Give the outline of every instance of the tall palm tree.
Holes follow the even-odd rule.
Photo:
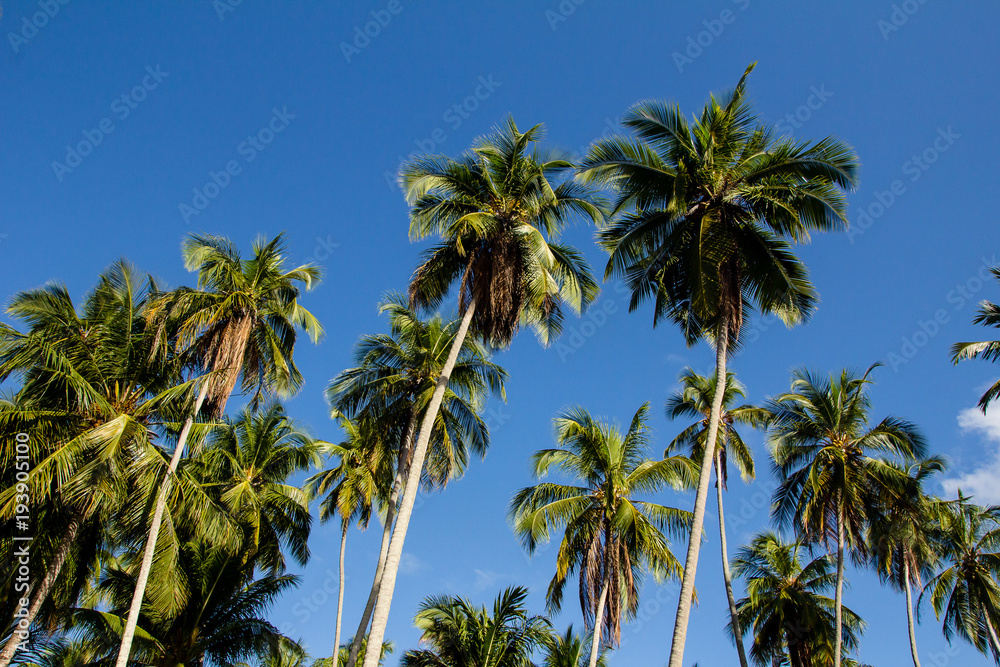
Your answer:
[[[962,360],[976,358],[980,358],[990,362],[994,362],[1000,359],[1000,341],[982,341],[980,342],[965,342],[955,343],[951,349],[953,363],[957,363]],[[973,319],[973,323],[1000,329],[1000,305],[984,300],[980,305],[976,315]],[[978,404],[981,410],[985,413],[990,402],[1000,395],[1000,380],[996,380],[987,390],[980,399]],[[996,279],[1000,282],[1000,267],[994,267],[989,270]]]
[[[400,662],[401,667],[531,667],[531,653],[548,642],[551,625],[544,617],[529,614],[524,605],[528,591],[520,586],[503,591],[494,602],[492,614],[484,607],[477,607],[466,599],[454,597],[430,597],[423,602],[415,618],[415,624],[422,632],[421,643],[430,645],[428,649],[410,650],[405,653]]]
[[[652,297],[654,301],[654,326],[666,318],[679,326],[689,346],[706,337],[715,348],[717,382],[695,504],[669,666],[682,665],[725,382],[728,351],[739,342],[745,315],[753,307],[763,314],[774,313],[790,326],[810,316],[817,298],[804,266],[793,254],[791,244],[808,240],[810,231],[843,229],[847,227],[845,189],[854,187],[858,161],[852,148],[832,137],[811,143],[776,137],[772,129],[759,123],[747,98],[745,84],[753,65],[749,66],[733,92],[718,100],[713,96],[698,117],[689,124],[677,106],[655,101],[637,103],[626,115],[622,123],[636,134],[635,139],[615,137],[597,142],[581,164],[580,179],[611,185],[617,192],[617,220],[598,234],[600,244],[611,254],[605,276],[623,276],[632,292],[630,311]]]
[[[344,589],[346,537],[350,524],[355,521],[361,530],[367,529],[378,496],[386,497],[385,480],[390,474],[385,469],[388,463],[382,443],[378,442],[378,432],[370,424],[339,417],[338,422],[347,437],[343,442],[326,446],[327,453],[338,458],[338,465],[310,477],[306,483],[306,491],[310,497],[325,496],[320,505],[320,520],[325,522],[335,517],[340,517],[341,535],[339,559],[338,602],[335,625],[334,646],[339,651],[342,618]]]
[[[319,281],[320,269],[308,264],[286,271],[285,237],[281,234],[267,242],[261,237],[254,242],[252,258],[244,259],[228,239],[205,235],[191,235],[181,246],[186,268],[198,274],[198,289],[182,288],[164,295],[147,309],[146,317],[158,327],[161,349],[187,356],[205,372],[194,406],[185,419],[157,497],[127,619],[115,667],[126,667],[154,556],[168,493],[194,422],[205,406],[210,416],[220,417],[231,394],[241,377],[243,391],[250,392],[255,406],[267,392],[287,397],[297,390],[303,379],[292,359],[297,327],[306,331],[315,343],[323,333],[317,318],[299,304],[300,284],[309,290]]]
[[[470,330],[494,347],[506,347],[522,323],[533,327],[544,345],[561,331],[564,305],[577,312],[583,311],[599,292],[581,253],[554,240],[573,215],[582,214],[599,223],[603,218],[600,200],[588,189],[570,181],[552,185],[573,166],[532,146],[542,137],[540,125],[521,133],[512,119],[459,158],[423,157],[404,165],[400,179],[411,207],[411,238],[442,235],[442,242],[428,250],[408,289],[412,306],[437,307],[457,281],[461,322],[422,419],[392,536],[372,621],[371,640],[363,667],[375,667],[377,648],[383,639],[403,546],[432,429],[462,346]]]
[[[730,574],[723,504],[723,491],[727,488],[729,459],[734,460],[743,480],[750,481],[756,476],[752,450],[743,440],[736,428],[737,424],[758,428],[765,428],[769,416],[766,410],[748,404],[733,406],[734,402],[745,397],[744,388],[730,371],[725,382],[725,389],[719,421],[716,452],[713,464],[716,476],[721,553],[725,586],[729,605],[731,621],[741,666],[747,666]],[[682,372],[680,379],[682,388],[667,400],[666,413],[669,418],[694,418],[699,420],[680,433],[665,450],[664,456],[683,450],[693,461],[701,461],[707,437],[714,392],[717,385],[716,378],[701,376],[689,368]]]
[[[61,580],[73,580],[68,589],[77,591],[94,572],[94,556],[112,535],[103,526],[112,521],[130,496],[148,497],[156,487],[136,487],[140,469],[158,465],[151,435],[167,409],[190,385],[175,385],[180,372],[172,358],[150,363],[151,338],[141,314],[156,285],[122,260],[103,273],[79,313],[64,285],[50,285],[15,295],[7,312],[28,325],[27,334],[0,324],[0,381],[18,375],[22,382],[16,397],[0,409],[0,422],[6,435],[2,454],[5,483],[0,494],[0,518],[12,520],[22,494],[15,482],[15,432],[27,432],[31,469],[25,483],[32,506],[32,518],[61,533],[48,550],[42,548],[48,537],[36,541],[32,552],[46,567],[35,570],[38,577],[32,584],[26,622],[30,625],[42,610],[67,565],[77,565],[76,571]],[[13,636],[0,653],[0,666],[9,666],[18,642]],[[75,593],[62,600],[64,608],[74,605]]]
[[[557,569],[546,594],[549,611],[559,610],[567,577],[576,571],[580,580],[580,602],[585,621],[593,630],[589,667],[596,667],[602,638],[613,647],[620,639],[621,613],[633,618],[639,609],[639,585],[647,569],[659,580],[680,576],[681,566],[670,550],[668,541],[661,530],[676,535],[685,533],[691,523],[688,512],[639,499],[638,495],[657,492],[667,486],[679,489],[693,485],[695,467],[687,457],[677,456],[654,462],[646,458],[648,450],[647,403],[636,412],[625,435],[610,423],[598,421],[582,408],[571,410],[554,419],[558,448],[542,450],[532,456],[536,477],[544,477],[552,467],[584,484],[573,486],[546,482],[520,490],[510,502],[509,517],[529,554],[556,529],[565,531],[557,554]]]
[[[841,643],[834,638],[840,631],[843,644],[851,649],[857,646],[857,636],[864,628],[863,620],[847,608],[843,610],[846,621],[841,630],[836,619],[835,602],[825,595],[835,584],[836,575],[832,574],[829,556],[821,556],[803,565],[800,558],[801,545],[784,543],[774,532],[765,532],[754,537],[750,544],[741,548],[734,562],[734,574],[746,579],[747,596],[738,602],[738,612],[743,633],[752,628],[754,638],[750,654],[754,664],[763,667],[780,664],[786,653],[791,667],[809,667],[831,664],[833,651],[840,649]]]
[[[923,437],[912,423],[890,416],[872,426],[870,417],[871,403],[867,390],[875,363],[861,376],[844,369],[838,377],[821,378],[801,369],[794,372],[791,391],[778,396],[769,403],[772,418],[769,436],[776,473],[782,481],[775,493],[771,512],[781,525],[791,525],[806,542],[834,544],[837,558],[835,605],[836,621],[834,664],[839,667],[841,660],[842,600],[845,550],[849,548],[862,557],[866,556],[865,532],[872,508],[877,504],[880,492],[879,462],[872,454],[903,459],[924,456],[926,447]]]
[[[378,440],[396,452],[397,464],[388,499],[385,504],[382,540],[371,591],[349,654],[350,665],[357,660],[378,594],[400,496],[410,468],[417,420],[433,396],[442,368],[454,342],[460,322],[436,316],[423,320],[407,306],[402,295],[389,294],[379,311],[389,314],[390,334],[364,336],[357,345],[355,353],[356,366],[339,373],[327,389],[327,398],[333,410],[364,423],[369,430],[378,431]],[[506,371],[490,361],[488,352],[476,338],[466,337],[456,361],[436,420],[424,464],[421,483],[425,489],[443,487],[449,479],[462,473],[467,465],[470,451],[482,457],[489,447],[489,431],[479,414],[490,392],[505,399],[504,386]]]
[[[920,589],[922,576],[930,575],[937,558],[932,531],[931,510],[934,502],[925,494],[924,485],[931,477],[945,469],[945,461],[940,457],[931,457],[908,465],[885,461],[883,468],[876,467],[875,472],[879,479],[878,487],[880,491],[872,516],[869,520],[867,540],[871,563],[881,579],[905,594],[910,650],[915,667],[920,667],[916,640],[912,590],[914,584]]]
[[[1000,621],[1000,586],[997,582],[1000,577],[1000,506],[981,507],[972,503],[969,498],[960,494],[957,501],[935,503],[933,510],[936,528],[940,533],[937,543],[944,569],[926,583],[917,605],[928,594],[937,618],[943,618],[943,633],[949,641],[956,635],[969,642],[985,655],[992,653],[993,659],[1000,664],[1000,638],[996,632]]]

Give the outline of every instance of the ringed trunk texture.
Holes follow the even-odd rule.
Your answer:
[[[365,652],[363,667],[377,667],[379,659],[407,529],[420,484],[420,477],[436,418],[452,373],[472,321],[477,302],[472,296],[464,314],[453,344],[437,382],[433,395],[424,416],[408,473],[384,568],[372,619],[372,626]]]
[[[834,667],[840,667],[842,660],[841,656],[842,650],[842,626],[843,622],[842,603],[842,598],[844,575],[844,532],[842,510],[838,509],[837,522],[838,537],[837,544],[837,570],[835,600],[835,644]]]
[[[338,603],[335,626],[335,633],[334,650],[333,655],[339,655],[339,653],[342,619],[344,591],[344,583],[345,567],[344,569],[346,540],[348,525],[345,521],[342,530],[339,559]]]
[[[415,407],[411,413],[404,440],[398,458],[397,470],[390,496],[387,505],[386,515],[376,569],[370,594],[359,626],[352,640],[347,665],[356,666],[359,653],[365,636],[368,632],[368,627],[378,594],[391,537],[400,492],[408,473],[414,432],[418,415]]]
[[[124,629],[119,653],[116,662],[116,667],[127,667],[128,662],[144,594],[153,563],[156,544],[170,488],[195,418],[201,409],[209,390],[210,382],[204,381],[198,396],[193,412],[184,422],[168,468],[168,472],[163,481],[157,494],[156,503],[143,555],[129,612]]]
[[[921,667],[919,660],[916,642],[915,627],[911,595],[911,588],[909,568],[909,561],[904,559],[904,578],[905,596],[907,608],[907,618],[911,655],[915,667]]]
[[[748,667],[742,634],[738,619],[736,603],[732,587],[732,579],[728,561],[726,532],[724,515],[721,461],[721,456],[715,456],[715,463],[716,472],[721,553],[725,586],[731,618],[734,635],[741,667]]]
[[[82,519],[80,514],[74,515],[60,544],[54,559],[50,564],[44,577],[32,595],[27,614],[24,618],[29,628],[56,581],[66,560],[82,524]],[[12,634],[0,655],[0,667],[8,667],[20,645],[20,641],[17,634]]]
[[[727,319],[723,318],[717,338],[716,363],[717,381],[710,414],[707,441],[702,460],[695,503],[693,520],[682,580],[669,663],[669,667],[683,667],[683,657],[695,583],[707,497],[711,476],[726,380],[726,365],[729,329]]]
[[[601,632],[603,621],[603,616],[609,588],[608,575],[606,574],[595,615],[594,627],[592,640],[591,653],[589,661],[589,667],[596,667],[600,652]]]

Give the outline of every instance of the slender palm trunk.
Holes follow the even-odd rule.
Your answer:
[[[129,612],[123,633],[119,652],[116,662],[116,667],[126,667],[130,656],[131,648],[146,587],[154,558],[156,544],[171,484],[196,416],[200,411],[209,390],[209,382],[204,380],[193,410],[183,424],[166,474],[158,492],[153,515],[143,555]]]
[[[23,619],[26,629],[30,626],[48,595],[59,575],[82,524],[82,518],[80,514],[75,514],[72,519],[52,561],[49,566],[45,575],[32,595],[26,614]],[[8,667],[20,645],[20,638],[16,632],[9,639],[0,655],[0,667]],[[20,623],[22,619],[15,618],[16,624]]]
[[[606,604],[609,587],[609,581],[610,575],[606,572],[602,586],[602,590],[599,598],[598,605],[595,616],[589,667],[596,667],[600,652],[601,636],[604,612]]]
[[[984,614],[985,623],[993,649],[996,654],[1000,654],[1000,640],[994,627],[988,615],[989,614]]]
[[[838,499],[837,529],[838,533],[837,542],[837,567],[835,601],[835,644],[834,667],[840,667],[842,660],[842,626],[843,622],[842,599],[844,576],[844,545],[845,541],[843,521],[843,512],[840,506],[840,499]]]
[[[904,580],[905,596],[907,608],[907,618],[911,655],[915,667],[921,667],[919,660],[916,642],[913,609],[911,595],[911,586],[908,560],[904,558],[903,570]]]
[[[416,422],[418,415],[415,407],[411,413],[403,444],[398,457],[397,470],[392,489],[387,503],[386,516],[381,541],[380,550],[372,587],[360,624],[352,640],[347,665],[355,667],[364,638],[368,631],[368,627],[378,594],[385,563],[387,556],[400,492],[409,470],[410,458]]]
[[[345,558],[346,538],[348,530],[348,524],[345,520],[342,527],[342,534],[340,547],[339,562],[338,604],[336,617],[335,630],[335,637],[333,655],[338,655],[340,648],[340,642],[343,606],[344,590],[344,582],[345,570],[344,566]]]
[[[372,625],[362,667],[377,667],[383,641],[406,533],[419,487],[420,477],[434,424],[452,373],[475,312],[476,302],[473,296],[464,314],[453,344],[437,382],[433,395],[424,416],[408,473],[383,572],[372,620]]]
[[[723,317],[717,337],[716,362],[717,381],[710,414],[706,446],[702,461],[690,535],[673,635],[669,667],[682,667],[687,628],[689,620],[694,590],[695,579],[701,543],[702,531],[720,418],[726,383],[726,361],[728,341],[728,320]]]
[[[725,586],[729,607],[734,637],[736,644],[741,667],[748,667],[743,640],[743,636],[738,619],[736,603],[732,587],[732,579],[728,561],[726,532],[724,515],[721,460],[721,456],[717,455],[715,459],[715,468],[716,472],[721,553]]]

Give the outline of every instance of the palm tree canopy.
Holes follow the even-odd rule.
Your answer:
[[[612,186],[617,194],[614,212],[621,215],[598,235],[600,244],[611,254],[605,276],[624,276],[632,293],[631,310],[651,298],[655,299],[654,325],[665,319],[679,324],[689,345],[705,335],[713,338],[723,317],[728,324],[731,346],[737,344],[744,312],[750,308],[780,316],[788,325],[805,319],[815,307],[816,295],[804,265],[792,254],[790,242],[808,242],[810,232],[847,228],[845,189],[855,187],[858,161],[852,148],[831,136],[814,143],[777,136],[771,128],[760,124],[746,95],[746,80],[754,65],[749,66],[732,93],[710,99],[699,116],[688,122],[676,105],[658,101],[639,102],[628,111],[622,123],[634,133],[634,138],[614,137],[595,143],[580,166],[580,179]]]
[[[580,601],[586,623],[592,627],[604,581],[608,579],[607,613],[603,616],[608,638],[618,642],[622,609],[628,618],[634,617],[639,607],[639,587],[647,569],[659,580],[679,576],[682,568],[670,549],[667,535],[684,535],[691,522],[691,513],[645,500],[639,496],[658,492],[668,486],[678,490],[693,486],[697,467],[687,457],[676,456],[657,461],[649,460],[648,403],[639,408],[625,433],[609,422],[597,420],[582,408],[570,409],[554,420],[558,448],[538,451],[533,457],[535,477],[543,477],[553,468],[584,485],[574,486],[546,482],[520,490],[512,499],[508,513],[513,526],[529,554],[556,529],[565,531],[557,557],[557,571],[548,588],[547,599],[549,610],[559,610],[567,577],[577,571],[580,581]]]
[[[571,624],[563,634],[553,633],[545,648],[545,656],[541,667],[584,667],[589,664],[589,642],[574,632]],[[598,667],[607,667],[607,653],[602,651],[597,660]]]
[[[966,359],[979,358],[987,361],[994,362],[1000,359],[1000,341],[982,341],[978,342],[965,342],[955,343],[951,349],[953,363]],[[1000,305],[984,300],[980,305],[972,323],[994,328],[1000,328]],[[989,404],[1000,394],[1000,379],[989,387],[980,399],[978,404],[981,410],[985,413]],[[1000,267],[994,267],[989,270],[996,279],[1000,282]]]
[[[436,308],[457,281],[461,313],[475,299],[473,330],[494,347],[507,347],[521,324],[531,326],[545,345],[562,330],[564,304],[578,314],[597,296],[598,287],[581,252],[556,241],[561,231],[574,216],[583,216],[600,225],[603,220],[604,202],[592,189],[570,180],[555,182],[574,168],[564,157],[541,150],[536,145],[544,135],[539,124],[522,133],[511,118],[458,158],[425,155],[402,166],[400,181],[411,207],[410,235],[414,240],[437,234],[443,240],[428,250],[412,279],[409,294],[413,306]]]

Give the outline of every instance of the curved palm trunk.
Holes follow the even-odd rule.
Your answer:
[[[157,495],[154,511],[137,579],[116,662],[116,667],[127,667],[130,652],[146,587],[154,558],[156,544],[171,484],[196,416],[200,411],[209,390],[209,381],[204,381],[192,413],[185,421],[180,432],[168,469]]]
[[[423,419],[407,477],[386,560],[372,619],[372,626],[365,653],[363,667],[377,667],[383,641],[406,533],[419,487],[420,477],[434,424],[452,373],[475,312],[476,302],[473,296],[464,314],[453,344],[437,382],[434,392]]]
[[[682,667],[687,628],[693,598],[695,579],[701,543],[703,524],[723,400],[725,391],[728,338],[728,320],[723,317],[717,337],[716,362],[717,382],[710,413],[707,442],[702,460],[687,553],[673,635],[669,667]]]
[[[338,604],[336,618],[335,628],[334,655],[338,655],[340,648],[340,642],[344,592],[344,583],[345,567],[344,569],[346,540],[348,525],[345,520],[342,529],[342,533],[339,560]]]
[[[75,514],[72,519],[53,559],[44,577],[33,594],[24,621],[30,626],[48,595],[59,575],[82,524],[82,518],[80,514]],[[20,640],[15,632],[9,639],[0,656],[0,667],[9,667],[20,644]]]
[[[398,459],[397,470],[390,496],[387,503],[386,517],[381,540],[380,550],[372,587],[362,618],[351,644],[347,665],[356,666],[358,657],[364,638],[368,631],[368,627],[378,594],[385,563],[387,557],[399,496],[404,481],[408,473],[413,439],[413,432],[416,426],[417,412],[414,407],[411,413],[404,440]]]
[[[907,618],[911,655],[915,667],[921,667],[919,660],[916,642],[913,609],[911,595],[911,588],[909,568],[909,563],[907,559],[904,559],[904,564],[903,568],[905,595],[907,610]]]
[[[993,649],[996,654],[1000,655],[1000,640],[994,627],[987,613],[983,615]]]
[[[727,544],[723,503],[721,456],[715,456],[715,465],[717,484],[718,508],[720,532],[720,540],[724,580],[731,618],[731,621],[741,667],[748,667],[743,641],[743,637],[738,619],[736,603],[732,588],[732,579],[728,561]]]
[[[835,602],[835,644],[834,667],[840,667],[842,660],[842,626],[843,622],[842,605],[842,599],[844,576],[844,545],[845,541],[842,510],[838,498],[837,528],[838,532],[837,545],[837,568]]]
[[[591,653],[589,661],[589,667],[596,667],[600,652],[601,634],[604,612],[606,604],[609,587],[609,575],[606,573],[598,603],[598,607],[595,614],[595,618],[591,649]]]

